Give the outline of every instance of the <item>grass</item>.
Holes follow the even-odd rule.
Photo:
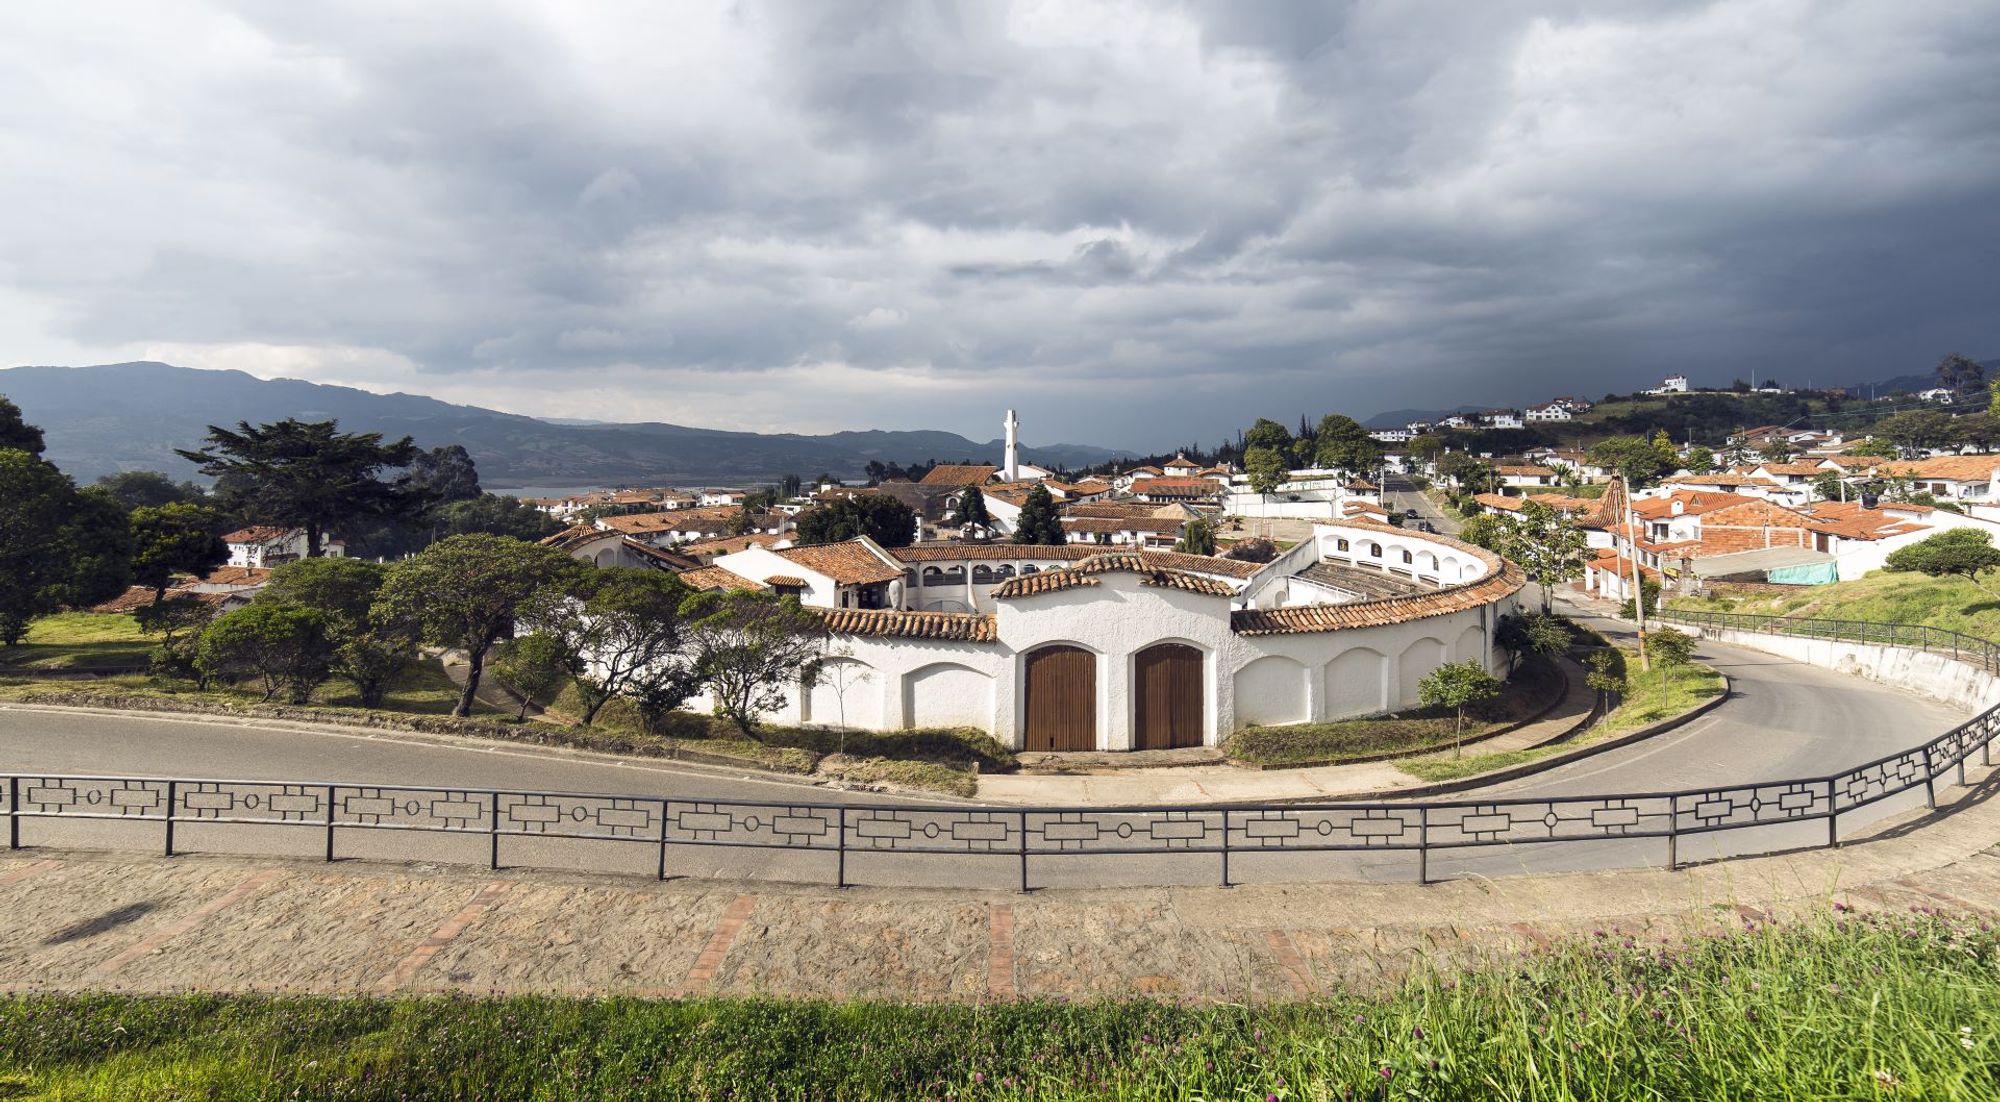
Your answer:
[[[1680,713],[1725,691],[1726,682],[1722,675],[1702,664],[1692,663],[1666,671],[1666,687],[1660,685],[1661,670],[1639,673],[1636,648],[1619,648],[1626,661],[1630,691],[1610,713],[1587,730],[1566,741],[1522,750],[1474,754],[1458,759],[1449,754],[1435,754],[1396,763],[1402,771],[1427,782],[1444,782],[1545,759]]]
[[[26,671],[23,676],[0,677],[0,699],[17,699],[54,693],[109,694],[190,704],[210,704],[221,710],[235,710],[263,704],[261,687],[220,685],[198,690],[190,683],[164,680],[145,675],[116,675],[81,682],[32,676],[36,671]],[[390,688],[380,709],[363,709],[351,684],[336,678],[318,687],[306,707],[364,714],[391,713],[418,716],[447,716],[456,705],[458,690],[436,658],[419,660]],[[474,717],[492,717],[505,714],[482,703],[475,703]],[[282,695],[269,702],[273,706],[285,704]]]
[[[156,641],[142,634],[130,615],[70,612],[41,618],[31,623],[23,642],[16,647],[0,649],[0,670],[29,672],[49,672],[144,668]]]
[[[1222,748],[1233,759],[1262,766],[1296,766],[1361,760],[1402,753],[1423,753],[1454,741],[1455,714],[1447,708],[1416,708],[1393,715],[1322,723],[1246,728],[1228,737]],[[1563,691],[1563,682],[1555,666],[1545,658],[1533,657],[1525,661],[1499,697],[1469,709],[1463,735],[1467,740],[1499,730],[1539,712]]]
[[[1962,578],[1930,578],[1920,574],[1880,571],[1855,580],[1820,586],[1800,587],[1798,592],[1767,597],[1751,596],[1696,601],[1681,599],[1672,601],[1669,608],[1823,617],[1841,619],[1920,624],[1953,630],[1989,639],[2000,639],[2000,599]]]
[[[1422,964],[1397,988],[1268,1006],[1174,1004],[1147,1000],[977,1005],[525,997],[361,999],[190,995],[17,995],[0,998],[0,1095],[62,1100],[339,1098],[352,1100],[517,1099],[1344,1099],[1990,1099],[2000,1092],[2000,947],[1986,924],[1955,916],[1823,914],[1793,925],[1752,924],[1709,938],[1646,944],[1602,936],[1564,940],[1534,952],[1456,970]]]

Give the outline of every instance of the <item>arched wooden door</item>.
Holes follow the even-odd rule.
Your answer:
[[[1205,724],[1203,654],[1196,648],[1181,644],[1161,643],[1137,653],[1135,677],[1136,717],[1136,748],[1144,750],[1202,746]]]
[[[1026,716],[1024,746],[1031,751],[1086,751],[1096,749],[1096,656],[1083,648],[1066,645],[1052,645],[1030,652],[1026,658]]]

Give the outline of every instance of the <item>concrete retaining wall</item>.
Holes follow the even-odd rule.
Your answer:
[[[2000,703],[2000,681],[1976,664],[1954,660],[1950,655],[1898,647],[1708,627],[1700,627],[1702,637],[1754,649],[1843,673],[1895,685],[1976,713]],[[1686,629],[1694,626],[1667,621],[1670,625]]]

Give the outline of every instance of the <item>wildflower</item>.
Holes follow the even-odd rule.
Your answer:
[[[1874,1078],[1879,1088],[1884,1089],[1893,1089],[1899,1085],[1899,1080],[1890,1072],[1886,1069],[1878,1069],[1874,1074]]]
[[[1380,1076],[1386,1082],[1394,1079],[1394,1073],[1393,1069],[1386,1067],[1382,1067],[1379,1072]]]
[[[1423,1030],[1419,1027],[1414,1027],[1412,1031],[1412,1036],[1414,1040],[1422,1040],[1424,1036]]]
[[[975,1071],[973,1074],[973,1080],[975,1084],[983,1083],[985,1078],[984,1073]]]
[[[1967,1026],[1961,1026],[1959,1029],[1959,1042],[1962,1048],[1968,1050],[1972,1050],[1975,1046],[1971,1028]]]

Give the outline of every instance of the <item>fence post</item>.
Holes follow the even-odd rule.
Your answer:
[[[842,805],[838,810],[837,853],[837,888],[844,888],[848,886],[845,874],[847,851],[847,835],[848,827],[846,806]]]
[[[175,856],[175,810],[177,802],[177,782],[170,779],[167,783],[167,799],[165,827],[164,856],[169,857]]]
[[[489,840],[490,844],[489,867],[493,870],[499,870],[499,792],[490,793],[489,812]]]
[[[325,851],[325,860],[330,863],[335,860],[335,828],[336,786],[329,784],[325,791],[326,807],[324,847]]]
[[[1221,881],[1221,886],[1225,888],[1232,887],[1230,872],[1230,813],[1228,809],[1223,809],[1221,813],[1222,817]]]
[[[1837,819],[1838,813],[1836,787],[1833,778],[1827,778],[1827,790],[1828,810],[1827,814],[1828,832],[1828,848],[1839,848],[1839,843],[1837,831]]]
[[[1419,855],[1418,884],[1423,885],[1429,884],[1428,867],[1428,806],[1420,805],[1418,809],[1419,815]]]
[[[1934,810],[1936,806],[1935,776],[1933,752],[1929,743],[1923,746],[1923,754],[1927,800],[1927,807]]]
[[[669,834],[669,817],[670,801],[664,799],[659,802],[661,819],[658,840],[658,856],[657,879],[664,881],[667,877],[667,849]]]
[[[1667,868],[1669,872],[1678,870],[1678,796],[1670,795],[1668,799],[1668,853]]]
[[[16,850],[20,848],[20,837],[19,826],[21,810],[20,805],[20,789],[18,777],[9,777],[9,797],[8,801],[9,817],[9,850]]]
[[[1020,892],[1025,893],[1030,891],[1029,881],[1027,811],[1017,812],[1019,832],[1018,838],[1019,872]]]

